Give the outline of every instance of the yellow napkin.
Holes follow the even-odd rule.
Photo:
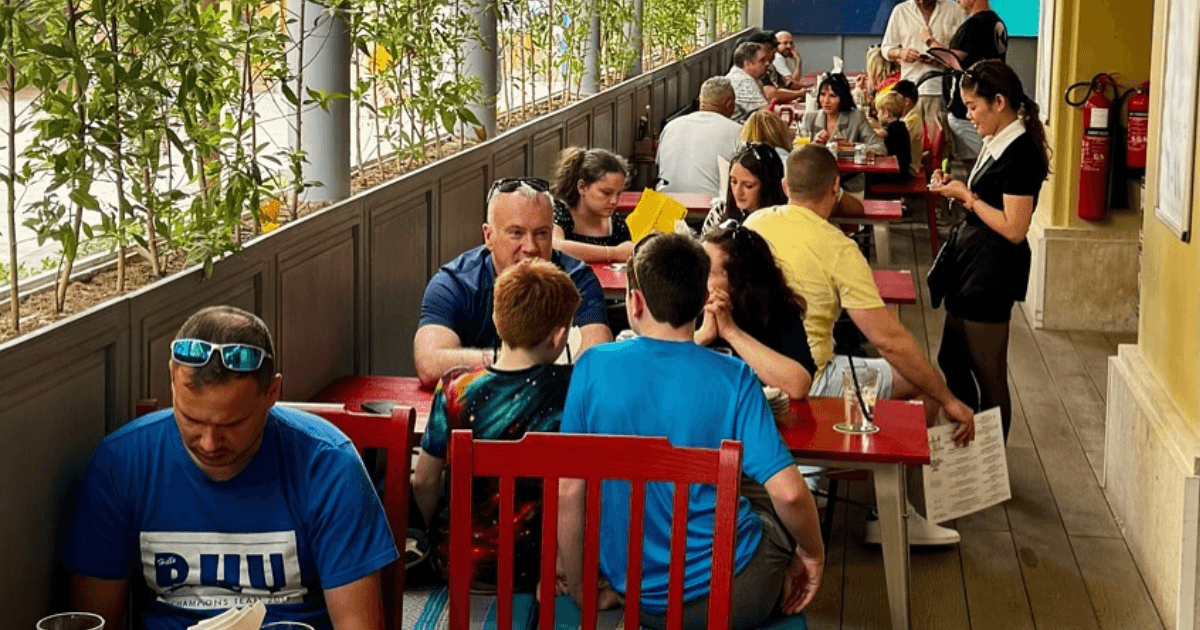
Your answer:
[[[683,205],[666,195],[646,188],[637,205],[626,221],[631,233],[632,240],[636,243],[655,230],[666,233],[673,232],[676,219],[685,219],[688,210]]]

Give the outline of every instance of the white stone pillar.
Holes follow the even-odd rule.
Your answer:
[[[303,192],[302,201],[338,201],[350,196],[351,119],[349,98],[344,98],[331,101],[326,111],[315,103],[309,103],[308,90],[350,94],[352,51],[348,28],[341,12],[320,3],[307,0],[297,0],[295,9],[290,9],[289,34],[291,45],[288,62],[293,74],[302,80],[292,80],[292,89],[302,84],[296,95],[304,104],[301,115],[299,133],[293,128],[291,135],[292,147],[299,146],[308,156],[302,167],[305,182],[319,182],[321,186],[314,186]],[[304,24],[300,23],[300,2],[304,2]],[[298,39],[304,37],[302,62]],[[294,108],[290,119],[295,122]]]

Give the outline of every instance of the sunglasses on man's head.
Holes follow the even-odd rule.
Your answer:
[[[185,338],[175,340],[171,345],[172,358],[175,362],[188,367],[201,367],[208,364],[214,354],[220,357],[221,362],[228,370],[236,372],[253,372],[260,368],[265,358],[271,355],[261,348],[253,345],[236,343],[224,344],[216,344],[198,339]]]
[[[489,202],[497,193],[510,193],[514,192],[522,185],[526,185],[538,192],[548,192],[550,187],[549,182],[543,179],[534,177],[520,177],[516,178],[500,178],[494,182],[487,196]]]

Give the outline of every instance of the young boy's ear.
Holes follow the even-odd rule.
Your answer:
[[[554,348],[560,348],[566,345],[570,330],[570,326],[556,327],[551,334],[551,341]]]

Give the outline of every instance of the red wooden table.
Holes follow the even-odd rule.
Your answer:
[[[916,297],[911,272],[902,270],[874,270],[873,275],[881,296],[886,304],[916,304]],[[599,281],[606,298],[617,299],[623,296],[627,287],[627,275],[623,267],[615,267],[610,263],[590,263],[591,267]]]
[[[413,407],[416,413],[415,433],[423,434],[432,405],[433,391],[422,389],[417,378],[413,377],[379,376],[347,376],[336,380],[313,397],[313,402],[348,404],[352,410],[362,411],[361,404],[365,402],[386,401]]]
[[[711,207],[712,195],[692,193],[662,193],[683,205],[692,218],[702,218],[707,215]],[[632,212],[641,198],[642,192],[638,191],[621,192],[618,202],[617,211],[627,213]]]
[[[876,156],[873,162],[860,164],[856,163],[852,158],[838,158],[837,163],[839,172],[849,174],[857,173],[880,174],[898,174],[900,170],[898,159],[896,156],[887,155],[885,156]]]
[[[791,412],[798,416],[798,421],[789,428],[780,428],[784,441],[796,457],[808,463],[826,466],[864,468],[872,471],[880,523],[887,589],[893,629],[906,630],[910,629],[910,606],[909,601],[910,567],[907,539],[907,491],[905,467],[928,464],[930,459],[923,405],[918,401],[879,400],[875,409],[875,421],[881,430],[871,435],[848,435],[837,432],[833,427],[844,420],[844,404],[842,398],[812,398],[791,403]]]

